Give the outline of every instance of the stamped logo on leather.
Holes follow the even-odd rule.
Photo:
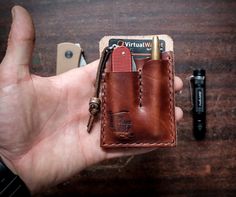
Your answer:
[[[132,124],[129,113],[129,112],[124,111],[126,112],[120,112],[114,113],[110,112],[108,113],[109,117],[109,126],[112,131],[116,137],[120,138],[125,139],[131,138],[133,135],[132,130],[131,132]]]

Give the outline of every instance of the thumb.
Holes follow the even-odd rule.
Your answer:
[[[8,44],[6,54],[2,62],[1,69],[2,69],[16,75],[12,77],[17,77],[17,79],[21,79],[29,75],[29,68],[28,68],[31,61],[34,44],[35,34],[33,23],[31,17],[27,11],[22,7],[18,6],[14,6],[12,9],[12,14],[13,20],[8,40]]]

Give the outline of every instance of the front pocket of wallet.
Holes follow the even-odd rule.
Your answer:
[[[132,122],[133,113],[138,103],[138,93],[137,89],[139,88],[138,79],[138,72],[109,72],[105,74],[102,91],[102,128],[105,140],[111,142],[122,140],[126,140],[130,139],[133,134],[132,129],[133,131],[133,120]]]
[[[136,72],[107,72],[103,78],[102,97],[102,128],[101,145],[104,147],[142,147],[167,146],[173,144],[175,136],[173,129],[173,124],[174,120],[173,113],[173,77],[170,68],[169,61],[165,60],[150,60],[143,65],[143,68]]]

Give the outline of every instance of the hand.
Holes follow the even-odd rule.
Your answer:
[[[86,127],[89,115],[88,110],[88,106],[89,98],[93,95],[95,78],[98,60],[82,68],[75,69],[59,76],[44,78],[29,73],[29,66],[31,63],[31,58],[34,45],[34,30],[31,17],[25,9],[19,6],[15,6],[12,10],[13,16],[13,22],[11,27],[6,54],[0,66],[0,151],[0,155],[8,167],[20,176],[33,193],[45,187],[56,184],[66,179],[90,165],[94,164],[105,159],[127,155],[140,153],[147,150],[131,150],[127,152],[106,152],[100,146],[100,123],[95,123],[91,134],[87,134]],[[179,77],[175,77],[175,91],[182,89],[182,82]],[[179,120],[182,116],[182,110],[176,107],[176,119]]]

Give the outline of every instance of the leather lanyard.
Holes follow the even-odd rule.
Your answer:
[[[97,72],[95,84],[95,92],[93,97],[91,99],[90,97],[89,105],[89,109],[90,115],[89,120],[87,126],[87,130],[89,134],[92,128],[93,123],[96,116],[100,111],[100,109],[101,101],[99,97],[101,80],[102,79],[102,75],[104,71],[106,64],[107,61],[114,48],[117,45],[114,45],[110,47],[106,47],[103,51],[102,56],[100,60]]]

